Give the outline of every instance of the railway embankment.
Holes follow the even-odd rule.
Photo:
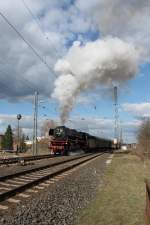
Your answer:
[[[145,210],[146,200],[145,179],[150,179],[150,160],[146,159],[143,163],[137,156],[130,154],[122,154],[114,154],[113,160],[109,163],[108,163],[106,172],[104,176],[104,183],[102,187],[100,187],[96,196],[88,206],[81,212],[79,221],[77,225],[121,225],[141,225],[145,224]]]
[[[103,186],[103,178],[107,166],[106,162],[110,156],[110,154],[106,153],[74,169],[70,173],[69,171],[62,175],[48,181],[40,184],[37,189],[36,187],[26,191],[21,195],[19,194],[15,196],[8,200],[8,205],[5,200],[4,204],[9,207],[7,209],[1,209],[0,225],[13,225],[24,225],[28,224],[33,225],[39,224],[44,225],[48,224],[55,225],[70,225],[74,225],[78,223],[78,220],[81,209],[85,208],[91,201],[95,196],[98,187]]]

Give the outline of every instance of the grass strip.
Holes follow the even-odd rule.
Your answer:
[[[143,163],[138,157],[131,154],[116,154],[113,159],[111,164],[108,167],[106,172],[104,176],[104,183],[103,187],[99,188],[98,192],[95,199],[90,204],[87,208],[82,211],[80,217],[79,221],[79,225],[144,225],[145,221],[144,215],[146,198],[145,189],[145,185],[144,181],[146,178],[150,178],[150,162],[148,159]]]

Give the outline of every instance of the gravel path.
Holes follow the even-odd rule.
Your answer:
[[[102,175],[104,174],[106,166],[105,162],[109,154],[105,154],[100,157],[94,160],[86,165],[81,167],[75,171],[71,174],[51,185],[47,188],[35,195],[23,205],[24,204],[18,204],[17,209],[6,215],[0,218],[0,225],[33,225],[75,225],[78,223],[78,219],[80,211],[80,209],[85,207],[94,197],[98,186],[102,185]]]

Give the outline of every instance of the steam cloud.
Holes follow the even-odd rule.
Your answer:
[[[76,5],[81,12],[88,18],[92,18],[92,24],[97,27],[97,28],[103,36],[111,35],[131,42],[135,44],[136,46],[140,47],[143,52],[144,56],[150,61],[150,46],[149,42],[150,30],[148,28],[150,24],[150,1],[148,0],[110,0],[96,0],[90,1],[77,0]]]
[[[58,100],[60,105],[61,117],[62,124],[63,122],[64,124],[68,117],[70,112],[75,104],[76,98],[81,92],[94,88],[98,85],[111,85],[115,82],[122,83],[134,77],[138,70],[138,65],[139,53],[132,44],[124,41],[118,38],[108,38],[96,40],[95,42],[89,42],[83,45],[79,42],[74,42],[73,46],[69,50],[65,57],[57,61],[55,65],[55,71],[57,72],[58,76],[55,82],[55,87],[52,96]]]

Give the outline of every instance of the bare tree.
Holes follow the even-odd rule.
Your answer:
[[[16,126],[13,130],[13,138],[14,144],[14,148],[17,149],[18,139],[18,129]],[[22,128],[20,126],[19,131],[19,137],[21,138],[23,134]]]
[[[149,119],[145,119],[141,125],[138,133],[138,144],[137,153],[140,157],[143,161],[145,157],[150,157],[150,121]]]
[[[51,128],[52,129],[56,127],[56,123],[52,120],[45,120],[41,128],[41,135],[46,137],[50,136],[48,135],[49,133],[49,129]]]

